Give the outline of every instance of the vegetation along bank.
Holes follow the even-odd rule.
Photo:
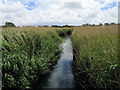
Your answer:
[[[75,78],[78,83],[78,85],[82,87],[83,88],[87,88],[91,87],[98,88],[120,88],[120,63],[118,59],[118,25],[109,25],[105,26],[95,26],[93,27],[91,26],[75,27],[71,37],[72,41],[73,50],[74,60],[73,65],[74,63],[74,72]]]
[[[2,47],[2,70],[3,88],[17,88],[24,89],[31,88],[31,84],[35,82],[37,78],[42,78],[41,76],[50,72],[51,72],[51,68],[55,65],[59,57],[61,50],[59,49],[59,45],[62,40],[61,36],[62,37],[67,36],[65,35],[70,35],[72,42],[74,59],[73,57],[73,73],[75,77],[75,80],[80,87],[85,88],[93,87],[98,88],[120,88],[120,63],[118,60],[118,25],[108,25],[104,26],[90,26],[68,27],[63,28],[49,27],[9,27],[3,28],[2,33],[2,38],[3,42]]]
[[[13,27],[9,27],[7,28],[3,28],[2,39],[3,39],[2,52],[2,64],[3,62],[2,69],[2,75],[3,83],[2,81],[3,87],[4,89],[11,88],[17,88],[24,89],[31,88],[32,83],[34,83],[35,82],[37,78],[41,78],[42,75],[51,72],[51,68],[54,66],[57,61],[58,58],[61,51],[59,48],[59,45],[62,40],[58,34],[58,29],[56,33],[56,28],[42,27],[19,27],[21,28],[16,27],[12,28]],[[70,31],[69,30],[65,29],[66,33]],[[62,30],[60,30],[59,35],[61,31],[62,33]]]

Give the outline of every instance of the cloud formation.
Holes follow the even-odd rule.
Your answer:
[[[57,24],[61,25],[66,24],[80,25],[84,23],[99,24],[99,23],[112,22],[118,22],[118,0],[61,0],[51,0],[51,2],[48,0],[0,0],[0,22],[1,20],[0,25],[3,25],[6,21],[10,21],[14,22],[17,26],[30,25],[43,25],[45,24],[50,25]]]

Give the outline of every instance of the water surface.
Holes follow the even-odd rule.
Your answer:
[[[47,77],[43,78],[42,83],[40,80],[40,82],[38,81],[35,87],[36,89],[41,88],[74,88],[74,77],[72,73],[72,68],[71,66],[73,58],[73,54],[72,50],[71,41],[69,37],[65,39],[64,39],[62,43],[61,45],[60,43],[60,47],[62,50],[62,54],[61,52],[60,59],[59,58],[58,62],[51,73]]]

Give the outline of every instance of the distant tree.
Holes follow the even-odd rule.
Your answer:
[[[91,24],[89,24],[89,26],[94,26]]]
[[[101,26],[102,26],[102,23],[98,24]]]
[[[91,24],[85,23],[87,24],[83,24],[83,26],[87,26]]]
[[[65,25],[62,27],[75,27],[72,25]]]
[[[109,23],[105,23],[104,25],[109,25]]]
[[[86,24],[81,25],[84,26],[86,26]]]
[[[16,27],[14,23],[10,22],[6,22],[4,27]]]
[[[90,25],[88,24],[87,22],[86,26]]]
[[[92,25],[95,26],[95,24]]]
[[[40,24],[38,27],[42,27]]]
[[[111,25],[115,25],[117,23],[111,22]]]
[[[85,26],[83,23],[82,26]]]
[[[43,25],[43,27],[50,27],[47,25]]]
[[[53,25],[50,27],[62,27],[58,25],[57,25]]]

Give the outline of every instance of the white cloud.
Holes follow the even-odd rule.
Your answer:
[[[81,9],[82,8],[81,3],[75,2],[65,2],[63,8],[76,9]]]
[[[2,17],[2,21],[0,24],[2,25],[7,21],[11,21],[15,23],[15,24],[20,26],[23,25],[33,25],[50,24],[48,25],[55,24],[78,24],[89,23],[93,23],[97,24],[101,22],[103,23],[108,22],[117,22],[118,20],[118,10],[117,6],[116,6],[112,8],[107,9],[109,10],[101,10],[101,8],[112,2],[116,2],[119,0],[106,0],[102,1],[105,3],[101,3],[97,1],[93,0],[57,0],[51,0],[51,2],[48,0],[40,0],[34,1],[36,0],[30,0],[30,1],[35,3],[35,5],[33,9],[32,10],[28,10],[24,4],[25,3],[27,3],[27,0],[8,0],[4,3],[0,0],[0,12],[0,17]],[[26,6],[29,7],[31,6]]]

